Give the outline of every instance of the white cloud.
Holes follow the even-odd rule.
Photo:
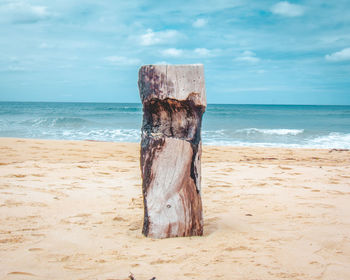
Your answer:
[[[158,65],[167,65],[172,64],[167,62],[167,61],[160,61],[153,64]]]
[[[260,60],[256,55],[254,52],[250,51],[244,51],[240,56],[235,59],[235,60],[240,61],[252,63],[256,63],[260,61]]]
[[[148,46],[152,45],[168,43],[174,42],[179,36],[180,38],[180,34],[178,31],[174,30],[167,30],[163,31],[155,32],[151,29],[148,29],[145,34],[141,35],[140,40],[141,38],[140,44],[144,46]]]
[[[196,28],[200,28],[205,26],[207,24],[207,20],[202,18],[201,18],[197,19],[197,20],[193,22],[192,26]]]
[[[335,62],[342,61],[346,61],[350,60],[350,48],[346,48],[342,50],[325,56],[325,59],[328,61]]]
[[[0,7],[0,14],[1,18],[9,21],[15,23],[34,23],[43,20],[45,20],[52,16],[52,15],[48,10],[46,6],[33,5],[23,2],[14,2]]]
[[[1,70],[1,72],[25,72],[26,70],[26,68],[19,66],[9,65],[11,66],[8,66],[5,70]]]
[[[0,58],[0,72],[23,72],[29,70],[28,66],[28,62],[24,61],[23,59],[21,60],[17,57],[15,57],[11,56],[13,57],[4,58]]]
[[[204,57],[210,57],[217,56],[221,50],[219,49],[211,49],[201,48],[197,48],[193,50],[193,54],[197,56]]]
[[[211,55],[211,51],[205,48],[196,48],[194,51],[194,53],[200,56],[209,56]]]
[[[255,72],[258,74],[264,74],[266,71],[262,69],[260,69]]]
[[[162,50],[161,53],[163,56],[172,57],[183,57],[190,58],[201,57],[201,58],[217,56],[220,51],[220,49],[212,49],[212,50],[204,48],[188,49],[187,50],[175,48],[167,48],[169,49]]]
[[[161,52],[163,56],[175,57],[179,57],[183,55],[184,51],[182,49],[170,48],[168,49],[166,49]]]
[[[114,65],[118,65],[118,66],[122,65],[126,66],[127,65],[137,65],[141,64],[141,61],[139,59],[135,58],[130,58],[122,56],[108,56],[110,57],[105,57],[105,60],[109,62],[110,64]]]
[[[48,16],[49,16],[49,14],[47,10],[47,7],[43,6],[31,6],[30,9],[33,14],[39,17],[44,18]]]
[[[40,49],[51,49],[56,47],[56,45],[47,43],[46,42],[42,42],[39,46]]]
[[[292,4],[286,1],[281,1],[274,5],[271,9],[272,13],[277,14],[283,16],[291,17],[295,17],[303,15],[304,11],[304,7],[300,5],[294,4]]]

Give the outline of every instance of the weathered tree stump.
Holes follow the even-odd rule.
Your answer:
[[[206,99],[204,79],[204,65],[148,65],[140,67],[138,84],[143,105],[143,118],[141,148],[141,167],[143,183],[144,214],[143,235],[155,238],[185,236],[203,235],[203,223],[201,193],[201,128],[202,116],[206,107]]]

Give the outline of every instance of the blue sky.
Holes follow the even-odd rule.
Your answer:
[[[202,63],[205,67],[208,103],[273,104],[350,104],[350,0],[329,1],[323,0],[297,1],[247,0],[166,1],[68,0],[51,1],[39,0],[0,0],[0,101],[71,101],[94,102],[139,102],[137,83],[138,68],[144,64],[168,63],[173,64]]]

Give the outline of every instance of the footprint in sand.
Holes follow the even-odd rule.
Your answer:
[[[105,212],[101,212],[101,215],[107,215],[114,214],[116,213],[111,211],[107,211]]]
[[[131,231],[135,231],[141,229],[142,227],[141,223],[138,221],[139,222],[134,222],[129,224],[129,230]]]
[[[49,206],[45,203],[41,202],[34,202],[27,204],[32,207],[47,207]]]
[[[31,273],[26,272],[14,271],[16,272],[11,272],[6,275],[16,275],[31,276],[36,277],[36,275]]]
[[[170,263],[173,261],[171,259],[167,260],[162,259],[158,259],[154,261],[151,261],[150,264],[152,265],[157,264]]]
[[[43,177],[46,175],[44,174],[31,174],[31,176],[36,177]]]
[[[105,172],[98,172],[98,174],[103,175],[111,175],[111,173]]]
[[[195,273],[184,273],[184,276],[189,277],[196,277],[201,276],[199,274]]]
[[[350,192],[344,192],[333,190],[329,190],[331,191],[327,191],[326,193],[336,195],[349,195],[350,193]]]
[[[24,238],[21,236],[17,236],[10,238],[0,239],[0,244],[15,243],[20,243],[24,242]]]
[[[91,215],[92,214],[82,213],[77,215],[68,217],[63,219],[61,219],[60,223],[65,224],[70,224],[83,225],[87,224],[88,220],[88,219]]]
[[[35,237],[44,237],[47,235],[40,233],[32,233],[31,235]]]
[[[237,251],[253,251],[253,250],[245,246],[241,246],[237,247],[228,247],[223,250],[226,251],[230,251],[228,252]]]
[[[90,166],[77,165],[79,166],[76,167],[84,169],[85,168],[90,168]]]
[[[0,207],[5,207],[3,206],[10,207],[17,207],[22,205],[25,203],[21,202],[12,200],[6,200],[5,203],[0,205]]]
[[[48,262],[52,263],[61,262],[66,262],[71,259],[71,256],[66,255],[54,254],[53,254],[48,256]]]
[[[28,251],[32,252],[36,252],[44,250],[41,248],[29,248]]]
[[[134,207],[139,208],[143,208],[143,206],[142,197],[140,196],[137,198],[132,198],[129,204],[129,207],[134,208]]]
[[[3,177],[10,178],[24,178],[28,175],[22,174],[11,174]]]
[[[280,169],[285,170],[291,170],[292,168],[281,166],[279,166]]]
[[[113,221],[128,221],[122,217],[117,216],[113,218]]]

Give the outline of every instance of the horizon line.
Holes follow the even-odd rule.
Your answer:
[[[83,103],[90,104],[94,103],[101,104],[138,104],[142,105],[142,103],[140,102],[119,102],[97,101],[11,101],[7,100],[7,101],[0,100],[0,103]],[[208,101],[207,105],[256,105],[277,106],[350,106],[350,104],[300,104],[282,103],[278,104],[264,103],[209,103]]]

